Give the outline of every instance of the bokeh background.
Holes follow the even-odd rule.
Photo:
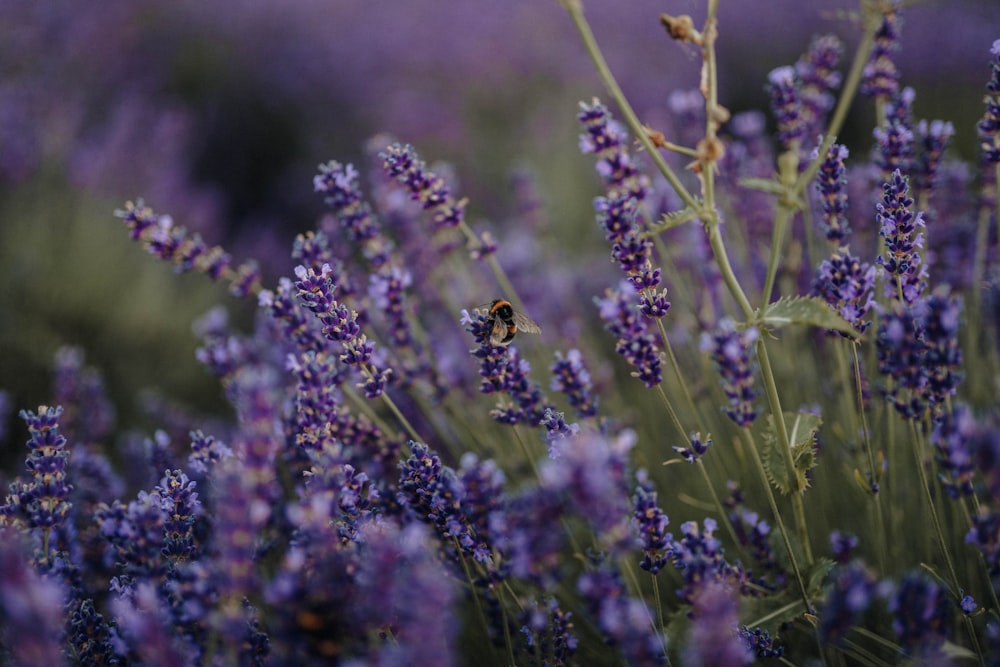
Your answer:
[[[593,221],[591,198],[600,191],[590,158],[578,152],[577,101],[604,94],[565,11],[553,0],[245,0],[229,2],[114,0],[87,3],[0,2],[0,386],[16,409],[50,401],[52,356],[63,345],[79,346],[88,364],[101,369],[125,428],[146,428],[151,395],[211,414],[226,410],[217,381],[195,363],[192,322],[218,301],[226,304],[236,322],[249,322],[254,304],[233,300],[201,276],[176,276],[133,245],[111,212],[137,197],[231,251],[237,261],[256,256],[263,265],[266,285],[291,271],[289,248],[294,235],[313,227],[324,206],[310,185],[317,164],[331,159],[364,164],[369,138],[384,132],[417,146],[424,157],[453,163],[460,192],[470,198],[470,220],[490,220],[501,243],[514,210],[511,176],[523,169],[535,175],[550,228],[586,230],[560,242],[565,261],[607,251]],[[957,129],[952,151],[967,159],[975,159],[975,121],[981,114],[988,48],[1000,30],[1000,3],[986,0],[945,0],[907,4],[899,62],[904,84],[917,89],[916,117],[950,119]],[[720,2],[720,100],[733,111],[767,108],[764,81],[771,68],[796,61],[814,33],[833,32],[845,39],[847,62],[856,43],[855,4],[849,0]],[[669,128],[672,105],[697,85],[700,55],[669,40],[656,19],[661,11],[704,19],[703,1],[584,0],[584,6],[614,71],[644,121]],[[869,104],[858,108],[840,138],[855,150],[868,151],[873,120]],[[7,441],[18,445],[26,438],[13,410],[0,416]],[[23,457],[20,447],[6,447],[0,467]],[[614,283],[614,267],[609,265],[603,285]]]

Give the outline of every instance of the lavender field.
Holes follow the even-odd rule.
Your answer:
[[[597,665],[1000,665],[1000,260],[997,231],[1000,166],[1000,5],[886,0],[745,3],[570,0],[365,2],[361,0],[214,3],[111,0],[91,7],[11,2],[0,9],[0,665],[107,665],[584,666]]]

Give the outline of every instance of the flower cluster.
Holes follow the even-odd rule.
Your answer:
[[[820,166],[817,185],[823,209],[824,229],[827,239],[835,245],[831,258],[820,263],[812,285],[812,292],[821,297],[859,332],[864,333],[871,324],[865,317],[874,304],[873,290],[876,268],[852,255],[849,247],[850,229],[846,215],[847,203],[845,167],[844,162],[848,156],[847,148],[834,143]]]
[[[581,418],[596,417],[600,397],[594,394],[590,375],[584,364],[581,352],[577,349],[572,349],[564,355],[557,350],[555,356],[556,360],[549,369],[552,374],[550,389],[564,394],[571,405]]]
[[[987,84],[987,95],[985,99],[986,109],[982,118],[977,124],[977,130],[980,143],[980,150],[985,162],[994,165],[1000,163],[1000,39],[994,41],[991,50],[992,59],[991,61],[992,75],[990,80]]]
[[[434,230],[457,227],[464,222],[466,200],[455,200],[448,185],[442,177],[427,169],[426,164],[421,160],[411,145],[391,144],[380,156],[383,160],[386,173],[403,184],[412,199],[417,202],[431,215]]]
[[[644,555],[639,567],[655,575],[668,563],[668,537],[665,530],[669,522],[668,517],[657,504],[657,493],[643,472],[640,476],[634,497],[633,525],[638,535]]]
[[[903,416],[910,418],[922,415],[925,408],[939,406],[954,393],[962,378],[960,370],[962,356],[958,341],[962,301],[943,286],[908,307],[896,302],[880,319],[876,340],[879,372],[892,379],[892,385],[886,389],[886,395]]]
[[[795,67],[790,66],[782,66],[771,71],[768,75],[768,88],[772,113],[776,119],[778,128],[778,138],[783,147],[788,148],[802,140],[805,132],[805,124],[802,117],[799,91],[800,83],[797,79]]]
[[[495,420],[512,425],[523,421],[535,426],[541,425],[547,409],[551,409],[539,386],[530,379],[531,364],[521,357],[515,346],[495,346],[490,343],[492,320],[479,310],[474,310],[472,315],[463,309],[461,322],[474,337],[477,347],[469,352],[480,361],[479,374],[481,378],[480,392],[486,394],[507,394],[511,401],[501,400],[490,414]]]
[[[880,237],[884,238],[886,253],[878,255],[877,264],[885,277],[885,290],[887,298],[900,300],[911,305],[920,295],[926,286],[927,269],[918,251],[924,244],[922,212],[913,212],[914,201],[909,195],[909,181],[898,169],[892,172],[889,182],[884,183],[882,201],[876,205]]]
[[[260,269],[254,260],[248,260],[235,268],[231,267],[232,257],[219,246],[209,247],[197,232],[192,233],[182,226],[175,225],[170,216],[157,216],[141,199],[136,202],[127,202],[124,208],[115,212],[116,216],[121,218],[128,229],[133,240],[141,241],[151,255],[173,263],[178,272],[196,271],[205,274],[213,280],[226,279],[230,281],[230,292],[235,296],[245,296],[260,290]]]
[[[334,298],[336,287],[329,264],[324,264],[319,272],[301,265],[296,268],[297,281],[295,285],[303,305],[317,315],[323,325],[323,334],[329,339],[340,343],[342,351],[339,358],[349,366],[359,368],[365,380],[358,386],[363,388],[367,397],[374,398],[382,396],[392,372],[391,368],[380,368],[375,353],[375,344],[362,333],[358,320],[358,313]]]
[[[902,20],[900,13],[902,0],[890,0],[884,4],[885,8],[881,22],[875,34],[873,48],[864,69],[860,90],[864,94],[879,99],[890,99],[898,92],[900,75],[896,59],[900,46],[900,31]]]
[[[648,179],[635,168],[624,145],[628,137],[597,99],[590,105],[581,105],[583,110],[578,116],[587,133],[581,136],[581,150],[585,153],[593,153],[598,156],[597,171],[606,181],[608,195],[593,200],[598,222],[612,246],[612,257],[641,296],[642,313],[649,318],[663,317],[671,305],[666,299],[666,290],[655,291],[660,284],[661,269],[653,267],[651,241],[641,235],[641,208],[648,193]]]
[[[662,381],[662,367],[659,348],[654,336],[646,330],[644,323],[637,315],[642,306],[636,302],[638,296],[632,283],[623,280],[616,289],[608,289],[603,298],[595,299],[598,306],[600,317],[606,328],[616,339],[615,351],[623,357],[636,369],[632,375],[642,381],[650,389]]]
[[[52,530],[63,524],[71,507],[69,496],[74,487],[67,481],[66,470],[69,453],[66,448],[67,440],[60,432],[59,419],[63,411],[61,407],[40,406],[37,412],[21,411],[20,416],[27,424],[31,438],[27,444],[30,451],[24,465],[31,476],[25,481],[14,485],[13,490],[0,510],[0,525],[24,521],[30,527],[40,529],[46,537],[45,548],[46,558],[48,551],[48,537]]]
[[[754,327],[739,331],[731,319],[723,319],[713,333],[703,333],[701,343],[701,351],[709,353],[721,376],[723,388],[729,403],[723,410],[739,427],[747,427],[755,420],[757,413],[753,403],[756,397],[751,360],[751,349],[760,334]]]

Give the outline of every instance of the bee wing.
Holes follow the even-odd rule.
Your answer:
[[[494,318],[489,340],[491,345],[495,347],[499,347],[504,345],[504,341],[508,332],[507,325],[499,318]]]
[[[519,312],[515,311],[513,314],[513,320],[517,327],[517,332],[531,333],[536,334],[541,333],[541,327],[535,322],[526,316]]]

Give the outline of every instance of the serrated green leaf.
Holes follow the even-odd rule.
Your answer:
[[[663,214],[658,222],[649,226],[646,230],[641,233],[642,237],[647,238],[691,221],[698,218],[698,211],[688,206],[681,210]]]
[[[820,558],[815,561],[805,574],[806,587],[807,595],[811,598],[817,597],[821,592],[827,576],[834,567],[835,563],[832,559],[826,558]]]
[[[814,442],[816,433],[822,421],[820,417],[808,413],[786,412],[783,416],[789,440],[789,451],[780,444],[776,435],[772,416],[768,416],[765,427],[761,434],[763,461],[765,472],[769,480],[782,494],[787,495],[795,491],[800,492],[808,488],[807,472],[817,465]],[[790,453],[792,466],[788,465],[787,458]]]
[[[837,313],[824,301],[817,297],[786,297],[768,305],[759,319],[766,328],[778,328],[790,325],[807,325],[840,332],[855,338],[861,337],[851,324]]]

